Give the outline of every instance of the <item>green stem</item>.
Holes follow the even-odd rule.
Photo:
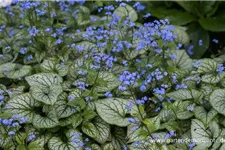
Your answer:
[[[147,126],[148,125],[146,125],[142,123],[144,119],[144,118],[138,105],[139,104],[136,104],[135,100],[136,100],[135,96],[133,92],[132,87],[129,86],[130,91],[133,98],[135,104],[138,110],[138,112],[141,118],[141,123],[143,124],[147,131],[150,137],[153,139],[153,138],[150,131]],[[155,145],[156,144],[159,149],[160,147],[160,146],[156,141]]]
[[[15,62],[18,56],[18,53],[16,53],[12,61],[11,62],[11,63]]]

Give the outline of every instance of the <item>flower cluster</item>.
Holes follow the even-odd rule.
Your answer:
[[[16,135],[16,131],[20,125],[25,123],[27,122],[27,118],[25,117],[20,117],[16,114],[17,115],[14,115],[10,118],[8,119],[4,119],[0,118],[0,125],[4,126],[6,127],[5,131],[6,131],[8,135],[12,136]]]

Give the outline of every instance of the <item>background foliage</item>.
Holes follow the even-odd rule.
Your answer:
[[[156,17],[160,19],[168,18],[172,24],[177,25],[183,25],[187,27],[187,32],[192,40],[190,44],[193,45],[193,50],[192,58],[201,58],[203,55],[210,58],[210,54],[218,54],[218,47],[221,51],[224,46],[223,42],[225,29],[224,26],[224,18],[225,14],[223,8],[225,3],[221,1],[193,1],[187,2],[183,1],[167,2],[158,2],[154,1],[146,3],[152,16]],[[220,39],[220,45],[215,46],[214,42],[214,38]],[[202,40],[202,44],[199,44],[199,40]],[[223,33],[217,33],[221,31]]]

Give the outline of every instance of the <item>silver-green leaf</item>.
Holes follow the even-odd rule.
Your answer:
[[[51,150],[82,150],[82,147],[79,147],[77,142],[73,142],[71,141],[76,140],[82,142],[82,138],[79,132],[75,130],[71,129],[70,128],[67,132],[66,130],[66,136],[68,140],[67,142],[63,142],[59,137],[53,137],[49,140],[48,144],[48,148]],[[74,136],[74,132],[75,133],[79,134],[79,136]]]
[[[32,86],[30,89],[32,95],[35,99],[48,105],[54,105],[57,100],[58,96],[62,93],[62,86],[60,85],[53,85],[49,86]]]
[[[26,80],[30,86],[50,86],[54,84],[61,84],[63,81],[62,77],[59,76],[59,75],[52,73],[38,73],[40,74],[35,74],[31,76],[29,76],[25,78]]]
[[[30,93],[27,93],[14,97],[13,98],[9,100],[7,107],[7,109],[11,112],[15,114],[17,114],[22,117],[26,117],[28,120],[28,122],[32,122],[34,115],[35,115],[34,108],[39,106],[41,104],[39,103],[32,97]]]
[[[53,128],[59,125],[59,122],[54,109],[52,109],[48,114],[47,112],[45,117],[44,117],[38,114],[35,115],[33,121],[33,126],[37,128]]]
[[[106,85],[101,85],[101,84],[95,87],[96,91],[99,92],[105,92],[110,91],[116,87],[120,85],[120,83],[116,77],[113,73],[105,72],[99,72],[99,73],[98,77],[106,82]]]
[[[76,112],[76,108],[74,107],[68,106],[67,103],[67,94],[65,93],[61,93],[58,97],[57,101],[55,102],[54,106],[56,110],[57,116],[60,120],[60,118],[65,118],[70,116]]]
[[[174,100],[183,100],[194,99],[198,99],[198,100],[202,98],[203,94],[202,96],[202,93],[194,89],[188,90],[190,89],[179,89],[179,90],[172,92],[171,92],[166,95]]]
[[[137,13],[131,6],[127,5],[125,6],[116,8],[114,12],[115,14],[121,17],[129,17],[131,21],[135,22],[138,18],[138,14]]]
[[[196,141],[196,145],[199,146],[201,146],[205,148],[210,147],[212,143],[211,138],[211,133],[207,130],[206,129],[206,128],[202,122],[197,119],[192,119],[191,128],[191,133],[192,139]]]
[[[192,58],[191,60],[185,50],[176,50],[172,53],[176,54],[176,58],[172,60],[168,60],[168,65],[171,66],[175,66],[179,69],[188,73],[192,68]]]
[[[218,110],[218,113],[225,115],[225,89],[218,89],[214,90],[210,96],[210,102],[213,107],[217,112]]]
[[[96,107],[97,112],[102,119],[108,123],[113,125],[122,126],[120,127],[126,126],[130,123],[129,122],[126,116],[126,115],[128,112],[129,111],[125,108],[128,103],[128,100],[119,98],[105,98],[107,99],[103,99],[95,101]]]
[[[17,79],[23,77],[27,75],[31,72],[32,68],[31,66],[18,64],[14,63],[5,63],[7,64],[0,65],[0,78],[3,77],[5,77],[13,79]]]

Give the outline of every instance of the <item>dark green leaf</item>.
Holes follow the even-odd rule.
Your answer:
[[[151,15],[156,17],[160,19],[165,19],[167,18],[171,24],[176,25],[184,25],[188,23],[192,22],[196,20],[196,18],[189,13],[174,9],[168,9],[164,7],[156,7],[152,6],[154,7],[150,7],[149,12],[150,10]]]
[[[201,57],[206,51],[209,45],[209,40],[210,40],[208,31],[204,30],[203,28],[196,24],[191,24],[188,29],[187,31],[191,40],[192,40],[191,45],[193,45],[194,46],[192,50],[193,52],[193,56],[191,57],[196,58],[201,58]],[[202,46],[200,45],[199,44],[199,40],[202,40]]]
[[[225,17],[212,17],[210,18],[203,18],[198,20],[200,21],[198,21],[202,27],[206,30],[212,31],[215,32],[221,32],[225,31],[225,26],[224,28],[225,21]]]

